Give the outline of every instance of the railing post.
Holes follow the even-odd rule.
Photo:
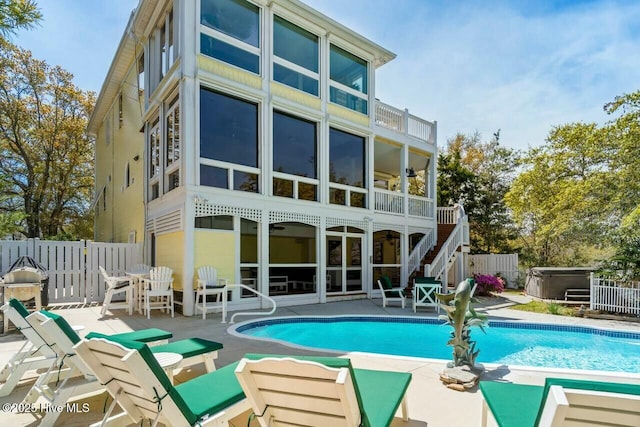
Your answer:
[[[403,119],[403,133],[406,135],[410,134],[409,133],[409,110],[405,108],[404,110]]]
[[[594,310],[594,301],[596,293],[595,292],[595,276],[594,272],[590,272],[590,296],[591,294],[590,301],[590,310]]]

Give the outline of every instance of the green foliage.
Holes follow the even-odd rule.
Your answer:
[[[469,135],[458,134],[448,142],[447,151],[438,155],[438,206],[447,206],[460,202],[469,216],[471,247],[472,253],[509,252],[513,250],[512,242],[517,235],[503,197],[507,192],[513,179],[518,158],[518,153],[500,145],[500,131],[497,131],[489,142],[482,142],[479,134]]]
[[[633,223],[633,217],[639,209],[640,188],[640,91],[617,98],[604,108],[610,114],[620,114],[604,126],[584,123],[572,123],[554,128],[550,133],[544,146],[530,150],[522,161],[522,172],[515,180],[505,198],[519,229],[519,233],[523,248],[522,260],[529,265],[585,265],[593,262],[592,248],[605,248],[610,245],[623,249],[626,239],[619,233],[625,223]],[[624,235],[638,236],[637,227],[624,229]]]
[[[34,0],[0,0],[0,34],[5,37],[9,35],[14,34],[17,30],[22,28],[27,29],[31,28],[41,20],[42,16]]]
[[[0,38],[0,145],[0,179],[6,183],[6,200],[0,200],[0,210],[22,213],[25,219],[21,232],[28,237],[50,238],[65,233],[74,234],[76,238],[91,238],[91,213],[88,209],[93,190],[93,143],[85,133],[88,118],[94,104],[94,95],[90,92],[84,92],[73,84],[73,76],[59,67],[51,67],[43,61],[33,58],[30,52],[21,49]]]

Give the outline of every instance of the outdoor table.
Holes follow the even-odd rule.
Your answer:
[[[156,352],[158,353],[153,353],[160,366],[164,369],[171,383],[174,384],[173,370],[183,361],[183,356],[177,353],[169,352]]]
[[[143,314],[144,306],[143,308],[144,288],[144,279],[149,278],[149,273],[139,272],[125,272],[125,274],[130,280],[133,287],[133,301],[135,309],[141,314]]]

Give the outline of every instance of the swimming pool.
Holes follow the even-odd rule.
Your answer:
[[[640,373],[640,332],[617,331],[581,326],[543,324],[497,321],[491,321],[486,335],[478,328],[472,329],[472,337],[480,351],[477,362],[527,366]],[[345,352],[364,352],[451,360],[452,348],[446,345],[452,328],[438,319],[367,316],[338,316],[334,317],[301,317],[279,318],[245,322],[235,327],[237,333],[259,339],[269,339],[317,350],[321,349]]]

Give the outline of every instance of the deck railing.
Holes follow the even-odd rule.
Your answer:
[[[415,247],[409,256],[408,261],[408,268],[407,275],[409,276],[420,268],[421,261],[430,250],[432,250],[436,242],[436,238],[435,229],[431,229],[427,234],[426,233]]]
[[[412,216],[416,216],[426,218],[432,218],[433,214],[434,200],[432,199],[416,196],[408,195],[408,214]]]
[[[374,194],[375,201],[374,209],[380,212],[396,214],[404,214],[404,198],[402,193],[392,191],[375,189]]]
[[[435,123],[425,120],[413,115],[409,114],[408,110],[401,110],[378,101],[375,108],[375,121],[377,125],[394,131],[402,133],[421,140],[431,144],[435,144]]]
[[[595,277],[595,273],[591,273],[590,284],[590,309],[595,310],[600,310],[608,312],[628,314],[640,316],[640,282],[625,282]]]

